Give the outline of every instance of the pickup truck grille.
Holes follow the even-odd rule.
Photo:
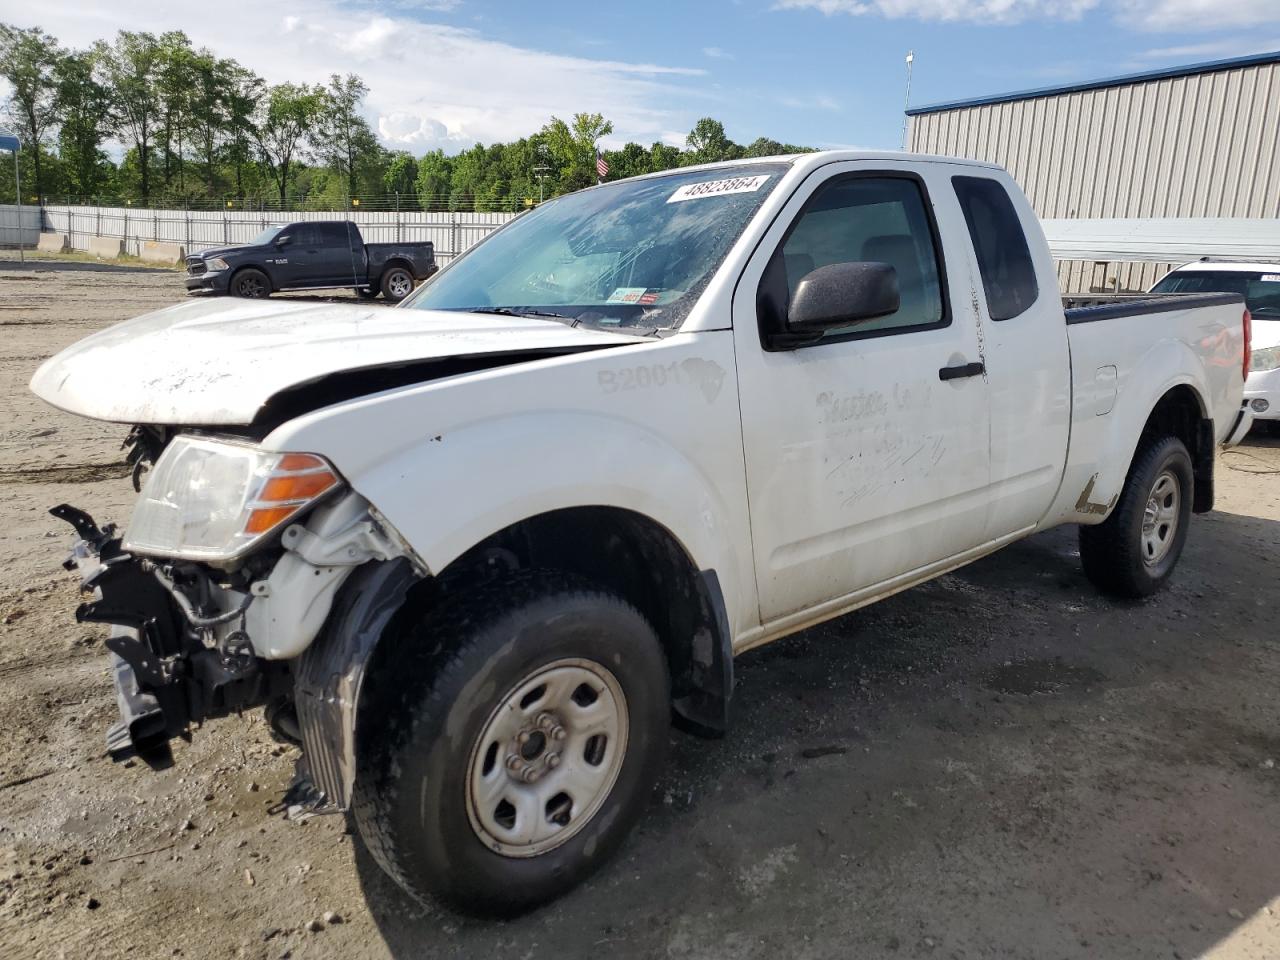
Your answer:
[[[188,275],[193,276],[203,275],[207,271],[207,266],[205,262],[202,258],[194,257],[188,257],[186,263]]]

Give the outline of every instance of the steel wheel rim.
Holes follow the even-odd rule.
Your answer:
[[[466,773],[466,806],[471,827],[482,844],[500,855],[521,858],[538,856],[564,844],[588,824],[611,792],[625,757],[629,723],[624,693],[613,673],[599,663],[582,659],[563,659],[541,667],[512,687],[492,712],[473,745]]]
[[[1181,487],[1177,476],[1169,469],[1160,473],[1153,484],[1144,510],[1141,541],[1144,564],[1149,566],[1157,564],[1169,553],[1177,533],[1180,517]]]
[[[407,274],[402,272],[398,272],[389,277],[388,286],[393,296],[400,298],[406,297],[411,290],[411,282]]]

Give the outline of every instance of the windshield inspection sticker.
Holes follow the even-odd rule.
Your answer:
[[[633,304],[641,302],[641,298],[645,295],[648,289],[647,287],[619,287],[614,290],[607,299],[607,303],[620,303]]]
[[[1280,274],[1263,274],[1260,278],[1260,282],[1275,282],[1280,281]]]
[[[668,198],[667,203],[672,203],[712,196],[751,192],[755,192],[770,179],[770,175],[759,175],[748,177],[743,177],[690,184],[680,187]]]

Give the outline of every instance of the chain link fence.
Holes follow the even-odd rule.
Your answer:
[[[438,263],[444,263],[469,248],[493,230],[519,216],[511,213],[463,213],[411,211],[303,212],[178,210],[147,208],[64,205],[45,205],[42,209],[41,230],[67,234],[72,250],[87,250],[92,236],[124,240],[124,253],[138,256],[142,242],[151,241],[178,243],[188,254],[211,248],[247,243],[269,225],[309,220],[345,220],[357,223],[367,243],[432,241]]]

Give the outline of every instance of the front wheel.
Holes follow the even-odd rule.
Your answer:
[[[361,737],[354,812],[363,839],[377,861],[406,891],[422,900],[435,895],[470,913],[514,914],[545,902],[576,886],[608,857],[641,812],[664,759],[669,725],[669,687],[664,653],[650,623],[624,599],[586,582],[548,571],[532,571],[512,576],[439,606],[426,621],[408,630],[371,675],[361,702]]]
[[[381,289],[383,297],[388,301],[397,303],[406,298],[414,290],[414,279],[409,270],[403,267],[393,266],[384,271],[381,281]]]
[[[1095,585],[1108,593],[1131,598],[1146,597],[1164,586],[1171,576],[1184,547],[1190,521],[1194,489],[1192,461],[1184,443],[1174,436],[1145,440],[1139,448],[1113,513],[1099,526],[1081,526],[1079,539],[1084,572]]]
[[[270,282],[266,274],[259,270],[252,268],[246,268],[237,272],[232,279],[230,285],[230,291],[234,296],[253,299],[266,298],[271,292]]]

